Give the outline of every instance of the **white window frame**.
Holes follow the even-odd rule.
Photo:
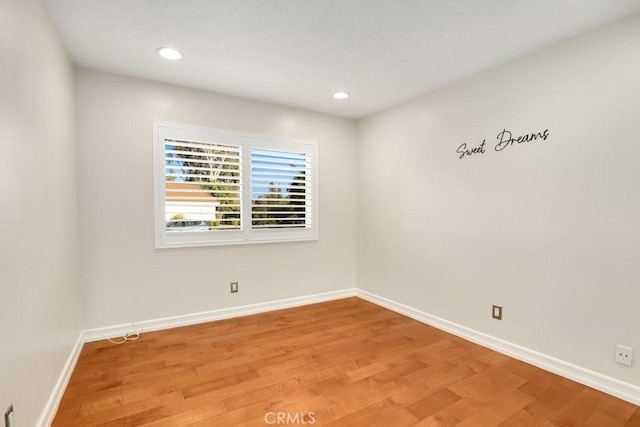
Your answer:
[[[168,248],[211,246],[284,242],[318,240],[318,189],[317,144],[312,142],[253,134],[160,121],[153,121],[153,151],[155,226],[155,247],[159,249]],[[242,175],[241,226],[239,230],[225,230],[198,232],[167,232],[165,210],[166,201],[165,178],[165,140],[178,140],[235,145],[241,147],[242,153],[241,165]],[[311,196],[306,205],[306,220],[311,223],[304,227],[294,228],[252,229],[251,148],[257,148],[297,153],[303,153],[308,156],[311,171],[305,183],[305,195]]]

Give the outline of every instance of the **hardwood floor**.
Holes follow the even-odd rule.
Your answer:
[[[386,426],[640,426],[640,409],[636,406],[474,344],[357,298],[348,298],[314,305],[144,334],[136,341],[117,346],[106,341],[86,343],[59,408],[53,426],[267,426],[271,425]]]

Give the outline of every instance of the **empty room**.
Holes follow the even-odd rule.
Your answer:
[[[640,264],[640,0],[482,0],[476,1],[392,0],[0,0],[0,237],[1,344],[0,355],[0,426],[272,426],[295,425],[360,426],[640,426]]]

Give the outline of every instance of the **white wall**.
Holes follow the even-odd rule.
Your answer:
[[[637,386],[640,382],[639,354],[632,369],[614,363],[614,346],[619,343],[640,350],[640,223],[640,14],[539,52],[358,122],[358,287],[425,312]],[[550,129],[549,140],[517,144],[497,153],[494,149],[497,134],[506,128],[518,135]],[[463,143],[476,147],[486,138],[486,153],[459,159],[456,150]],[[490,319],[492,303],[504,305],[503,321]]]
[[[301,296],[355,287],[355,197],[356,125],[354,121],[300,110],[84,69],[76,69],[76,100],[81,237],[84,328],[91,328],[192,313]],[[309,242],[200,248],[154,249],[152,158],[152,120],[168,121],[290,138],[317,141],[319,157],[320,237],[317,242]],[[230,294],[228,284],[239,280],[240,293]]]
[[[0,332],[2,339],[0,346],[0,415],[13,403],[17,425],[30,426],[35,424],[71,351],[80,330],[78,271],[77,209],[75,177],[75,146],[73,132],[73,70],[40,2],[36,0],[0,0],[0,202]]]

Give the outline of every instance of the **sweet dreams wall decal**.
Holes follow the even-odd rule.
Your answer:
[[[535,132],[515,137],[513,136],[512,132],[504,128],[496,137],[497,141],[493,149],[498,153],[515,144],[519,144],[541,140],[543,141],[547,140],[550,134],[549,129],[546,129],[541,132]],[[473,155],[486,153],[485,149],[486,139],[483,139],[482,143],[474,147],[470,147],[465,143],[461,144],[456,150],[461,160],[465,157],[469,157]]]

